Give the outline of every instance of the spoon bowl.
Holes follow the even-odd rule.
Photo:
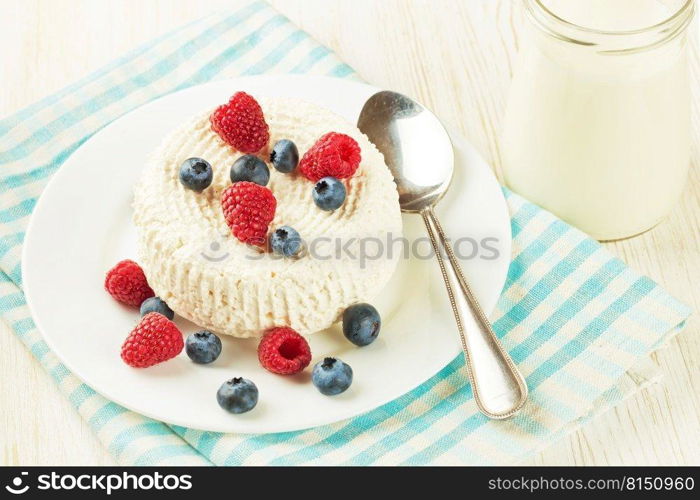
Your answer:
[[[454,156],[452,144],[447,132],[435,115],[413,100],[401,94],[383,90],[373,95],[365,104],[358,120],[358,128],[364,132],[384,155],[385,161],[393,173],[399,195],[399,201],[403,212],[416,213],[435,204],[443,197],[450,185],[453,174]]]

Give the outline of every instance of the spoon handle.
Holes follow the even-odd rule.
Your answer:
[[[440,266],[455,317],[462,345],[466,358],[466,364],[476,403],[482,413],[493,419],[503,419],[514,415],[525,403],[528,391],[525,381],[508,354],[504,349],[494,332],[486,315],[483,311],[464,277],[459,263],[432,208],[427,208],[421,212]]]

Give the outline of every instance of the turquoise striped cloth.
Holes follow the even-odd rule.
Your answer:
[[[201,19],[157,39],[61,91],[0,121],[0,315],[42,364],[119,463],[145,465],[170,464],[502,464],[518,462],[639,389],[643,382],[653,380],[647,356],[681,328],[690,311],[649,279],[636,273],[585,235],[514,194],[505,192],[512,217],[513,259],[505,288],[492,318],[496,330],[526,376],[531,392],[530,400],[522,412],[508,421],[490,421],[477,412],[465,374],[461,355],[430,380],[396,400],[349,421],[298,432],[266,435],[235,435],[203,432],[153,421],[106,400],[71,374],[49,349],[31,319],[22,290],[20,259],[23,238],[34,204],[54,171],[91,135],[117,117],[161,95],[209,80],[270,72],[308,73],[357,78],[353,70],[263,2],[233,2],[233,10]]]

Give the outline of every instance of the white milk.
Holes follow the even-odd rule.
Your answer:
[[[607,240],[631,236],[649,229],[668,213],[682,191],[689,164],[690,144],[690,101],[684,33],[673,39],[645,38],[658,45],[644,50],[609,51],[634,48],[624,41],[627,35],[606,35],[595,38],[597,46],[579,44],[557,38],[559,28],[570,38],[577,33],[554,22],[554,31],[548,34],[533,22],[523,43],[511,90],[502,143],[505,182],[508,186],[598,239]],[[559,17],[580,26],[605,31],[637,30],[663,22],[674,13],[659,0],[542,0],[548,9]],[[577,40],[588,41],[597,36],[585,32]],[[637,45],[644,33],[631,41]]]
[[[612,31],[632,30],[645,28],[663,21],[672,14],[668,5],[661,0],[543,0],[542,4],[554,14],[563,19],[579,26],[597,30]]]

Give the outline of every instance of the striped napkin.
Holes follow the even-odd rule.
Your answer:
[[[263,2],[234,1],[232,10],[201,19],[157,39],[61,91],[0,121],[0,316],[49,373],[119,463],[140,465],[227,464],[504,464],[517,462],[627,397],[651,379],[644,359],[682,327],[690,311],[649,279],[635,273],[590,238],[513,193],[505,192],[512,216],[513,258],[505,288],[492,319],[496,330],[526,377],[532,395],[522,413],[507,421],[489,421],[477,411],[460,356],[415,390],[366,414],[344,422],[303,431],[268,435],[238,435],[203,432],[153,421],[107,400],[71,374],[49,349],[32,321],[22,290],[20,259],[22,242],[31,212],[46,183],[71,153],[99,129],[121,115],[161,95],[210,80],[270,72],[307,73],[356,78],[353,70]]]

